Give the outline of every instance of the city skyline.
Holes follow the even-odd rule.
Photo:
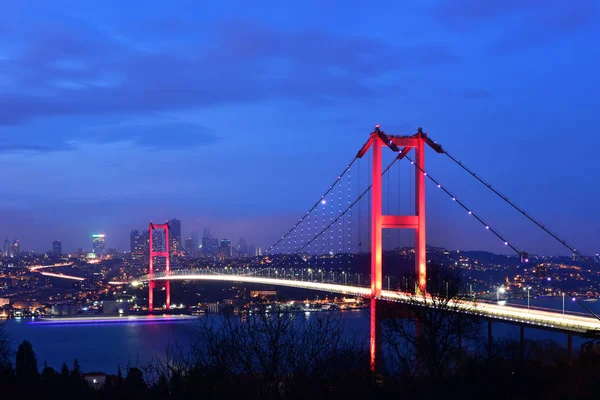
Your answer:
[[[0,74],[0,169],[9,171],[0,190],[0,237],[17,238],[28,248],[44,252],[55,238],[62,240],[65,247],[86,247],[88,235],[99,230],[125,250],[130,229],[177,214],[191,232],[210,225],[217,236],[245,237],[268,246],[301,217],[378,122],[388,133],[413,134],[419,126],[532,214],[589,255],[598,252],[595,233],[599,220],[594,199],[599,193],[595,177],[599,167],[593,150],[600,142],[598,135],[580,134],[587,144],[576,151],[577,170],[555,155],[575,130],[589,131],[600,125],[593,97],[600,87],[594,79],[597,62],[594,38],[598,33],[598,11],[593,1],[533,3],[510,1],[487,7],[463,0],[456,2],[437,1],[402,7],[393,3],[351,7],[313,2],[283,8],[275,2],[241,12],[221,4],[167,6],[159,2],[122,6],[127,19],[112,13],[108,4],[85,5],[59,1],[49,5],[14,4],[5,6],[6,23],[2,28]],[[478,212],[532,253],[566,254],[560,246],[524,225],[519,215],[486,197],[440,158],[429,156],[428,168],[467,200],[475,201]],[[503,248],[464,220],[464,214],[428,187],[428,242],[450,248],[470,248],[501,252]]]
[[[600,89],[600,0],[428,0],[416,2],[302,1],[140,2],[56,0],[3,3],[0,43],[0,385],[6,397],[115,399],[204,397],[278,399],[416,396],[427,398],[597,398],[600,394],[595,366],[600,364],[600,216],[596,199],[600,194],[598,93]]]

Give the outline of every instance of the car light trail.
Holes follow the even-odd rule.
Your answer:
[[[69,275],[61,274],[46,272],[40,272],[41,275],[59,278],[74,280],[80,281],[84,281],[86,279],[85,278],[73,276]]]
[[[415,295],[408,293],[383,290],[381,295],[378,299],[388,301],[427,307],[447,308],[452,311],[475,315],[500,321],[526,323],[538,327],[580,333],[592,330],[600,330],[600,322],[596,318],[553,311],[549,311],[532,308],[528,309],[515,306],[464,300],[450,300],[446,304],[445,300],[437,300],[430,296]],[[289,280],[243,275],[174,274],[170,275],[159,273],[154,275],[154,280],[201,280],[255,283],[299,288],[351,295],[363,297],[370,297],[371,289],[366,287],[359,287],[336,284],[295,280]],[[148,276],[144,276],[138,281],[147,281]]]
[[[59,264],[47,265],[40,265],[30,266],[29,269],[31,271],[36,271],[41,269],[52,268],[60,267],[71,266],[74,264],[72,263],[57,263]]]

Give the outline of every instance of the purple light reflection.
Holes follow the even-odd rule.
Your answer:
[[[181,315],[183,316],[178,316],[156,317],[152,316],[139,318],[118,317],[112,318],[87,318],[63,320],[57,319],[46,319],[35,321],[30,321],[26,324],[31,324],[51,326],[88,326],[101,325],[106,326],[128,324],[153,324],[179,322],[184,322],[197,319],[197,317]]]

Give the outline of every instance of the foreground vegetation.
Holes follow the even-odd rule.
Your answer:
[[[443,293],[432,307],[425,309],[416,304],[403,305],[400,313],[387,313],[382,324],[382,361],[379,373],[371,373],[365,340],[345,332],[341,313],[321,313],[318,318],[305,318],[297,313],[273,312],[245,318],[229,315],[218,320],[205,318],[200,320],[194,342],[183,347],[173,347],[149,364],[124,367],[117,375],[109,377],[102,387],[94,388],[87,382],[76,360],[70,368],[64,364],[59,372],[45,365],[40,371],[32,345],[24,340],[13,355],[8,338],[0,326],[0,390],[3,398],[12,399],[18,396],[70,399],[188,399],[194,398],[295,399],[403,398],[448,399],[460,398],[513,399],[600,398],[600,352],[592,337],[569,366],[565,349],[552,341],[526,341],[523,358],[519,341],[507,339],[496,340],[490,358],[478,321],[450,309],[450,299],[459,297],[458,286],[447,284],[458,279],[439,270],[428,286],[433,293]]]

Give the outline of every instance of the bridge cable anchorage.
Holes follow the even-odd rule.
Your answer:
[[[480,177],[473,171],[458,160],[445,150],[444,149],[444,154],[448,157],[455,163],[490,190],[504,201],[552,237],[569,250],[591,266],[596,267],[591,261],[572,246],[570,246],[567,242],[551,231],[543,224],[531,216],[507,197],[502,194],[486,181]]]
[[[309,214],[317,208],[326,197],[333,189],[351,167],[357,159],[359,157],[355,156],[341,174],[339,174],[335,181],[332,183],[328,189],[319,199],[306,214],[305,213],[296,224],[289,230],[274,244],[265,252],[268,253],[276,247],[280,243],[285,239],[300,225]]]
[[[476,173],[454,157],[447,151],[443,149],[443,153],[454,162],[473,177],[514,209],[524,216],[562,245],[568,249],[580,259],[582,260],[590,266],[596,268],[596,266],[591,262],[589,258],[583,255],[572,246],[570,245],[556,234],[549,230],[546,226],[526,212],[507,197],[502,194],[489,183],[478,175]],[[566,292],[572,298],[576,299],[576,302],[596,318],[600,321],[600,317],[570,293]]]
[[[509,247],[521,256],[523,253],[517,249],[514,245],[506,240],[498,231],[494,229],[468,207],[461,201],[457,198],[448,190],[443,186],[434,178],[413,161],[409,156],[405,156],[412,164],[435,184],[447,194],[454,201],[458,204],[466,211],[485,227],[485,229],[491,232],[507,246]]]

